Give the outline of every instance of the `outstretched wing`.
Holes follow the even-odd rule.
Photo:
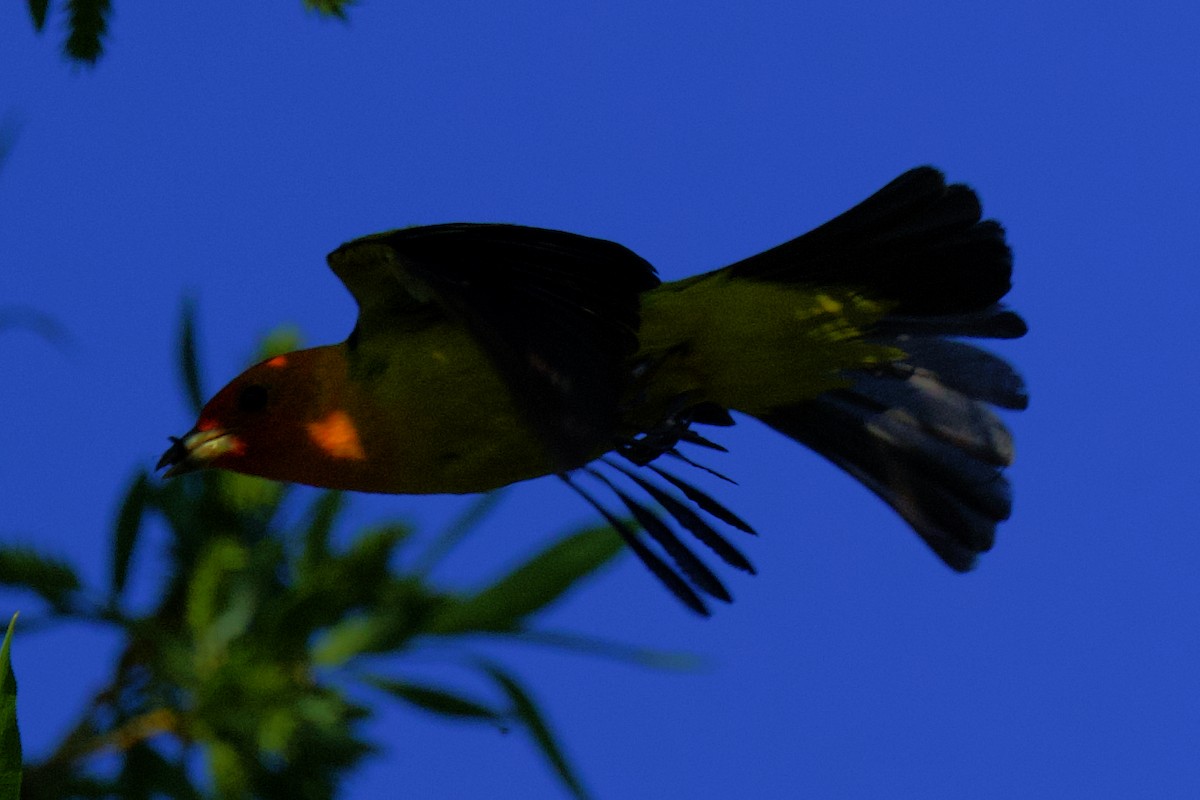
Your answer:
[[[364,237],[344,244],[328,256],[328,264],[357,300],[360,311],[355,337],[370,337],[374,331],[448,320],[465,327],[487,352],[531,424],[565,470],[583,464],[601,443],[611,441],[616,433],[618,400],[626,380],[627,360],[638,350],[639,294],[659,284],[651,265],[628,249],[611,242],[558,231],[512,225],[456,223],[396,230]]]

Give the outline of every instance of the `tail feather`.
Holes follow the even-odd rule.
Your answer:
[[[894,423],[906,425],[951,447],[960,449],[973,458],[992,465],[1005,466],[1013,461],[1013,444],[1011,435],[996,414],[986,406],[939,382],[932,376],[915,373],[906,379],[897,379],[893,374],[861,374],[854,382],[855,396],[869,402],[886,419]]]
[[[1000,304],[995,304],[986,308],[955,314],[942,314],[934,316],[904,315],[893,313],[878,322],[873,331],[877,338],[887,335],[902,336],[954,336],[980,338],[1012,339],[1024,336],[1028,330],[1026,323],[1020,316]]]
[[[959,315],[985,310],[997,303],[1011,288],[1012,259],[1001,225],[992,220],[981,221],[981,208],[975,192],[962,184],[946,185],[942,173],[928,166],[907,172],[852,209],[804,235],[728,267],[731,277],[822,286],[858,286],[873,296],[893,302],[892,312],[899,316]]]
[[[1023,379],[1007,362],[995,355],[972,345],[957,341],[929,336],[906,336],[893,341],[894,346],[908,353],[908,361],[889,365],[894,373],[906,375],[923,375],[974,400],[1013,410],[1025,409],[1028,403],[1028,397]]]
[[[979,461],[885,411],[867,410],[841,394],[830,394],[811,402],[776,410],[761,417],[768,425],[815,450],[856,478],[897,511],[950,567],[963,572],[973,566],[976,555],[992,548],[996,524],[1009,516],[1011,505],[1009,485],[997,468]]]
[[[1025,321],[999,303],[1011,286],[1011,254],[999,223],[982,219],[976,194],[965,185],[946,185],[940,171],[922,167],[903,175],[858,206],[805,235],[729,267],[733,277],[816,286],[848,286],[888,304],[890,311],[864,335],[906,354],[898,361],[845,372],[849,385],[806,401],[755,414],[764,422],[829,459],[865,485],[898,512],[951,568],[969,570],[978,554],[992,548],[997,524],[1011,514],[1011,491],[1002,471],[1013,459],[1012,436],[990,406],[1022,410],[1028,403],[1024,382],[1000,357],[950,337],[1015,338],[1026,333]]]

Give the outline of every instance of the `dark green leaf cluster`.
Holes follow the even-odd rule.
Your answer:
[[[103,50],[103,40],[107,32],[111,6],[109,0],[67,0],[68,24],[68,37],[64,45],[65,54],[73,60],[91,65],[98,60]]]
[[[112,12],[112,0],[66,0],[65,5],[67,20],[67,37],[63,45],[64,55],[73,62],[93,66],[104,52],[104,42]],[[356,0],[303,0],[305,7],[322,15],[346,20],[346,11]],[[50,0],[27,0],[31,20],[36,31],[41,33],[45,28],[50,11]]]
[[[112,10],[110,0],[66,0],[65,7],[67,18],[67,37],[63,45],[64,54],[72,61],[93,66],[103,53],[103,42],[108,30],[108,23]],[[28,0],[29,11],[34,28],[39,33],[45,29],[50,10],[49,0]]]
[[[485,497],[439,537],[427,540],[402,523],[377,524],[348,537],[337,534],[348,503],[336,492],[313,493],[307,503],[284,485],[224,472],[203,472],[164,482],[141,470],[133,476],[111,527],[111,568],[104,588],[87,587],[70,564],[27,547],[0,545],[0,584],[32,594],[44,612],[25,623],[29,630],[67,618],[112,626],[124,636],[114,674],[52,754],[25,767],[23,797],[28,798],[331,798],[347,773],[376,748],[364,738],[362,722],[373,713],[357,684],[425,713],[523,731],[574,795],[584,791],[531,695],[507,669],[468,650],[472,636],[534,641],[663,665],[661,657],[577,637],[540,633],[531,625],[536,615],[621,552],[620,538],[608,527],[576,531],[477,591],[463,592],[434,587],[426,575],[495,506],[495,496]],[[465,666],[492,687],[485,697],[405,677],[405,657],[419,649],[440,657],[459,674]],[[202,394],[191,309],[185,312],[178,357],[185,392],[195,405]],[[267,345],[267,351],[295,342],[286,336]],[[155,557],[150,542],[166,553]]]

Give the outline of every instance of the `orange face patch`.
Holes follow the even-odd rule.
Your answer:
[[[278,369],[287,365],[288,360],[285,355],[278,355],[265,362],[266,366]]]
[[[306,424],[310,440],[321,450],[333,458],[356,460],[364,460],[366,456],[356,428],[352,420],[346,412],[336,409],[323,418]]]

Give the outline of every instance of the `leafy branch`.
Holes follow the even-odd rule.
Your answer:
[[[361,733],[374,709],[360,701],[362,686],[423,713],[522,731],[573,796],[586,796],[582,783],[527,686],[503,665],[478,658],[463,644],[483,636],[609,655],[655,666],[679,666],[670,657],[578,636],[540,632],[536,617],[621,552],[621,539],[608,527],[581,529],[559,539],[507,574],[474,591],[450,590],[430,583],[428,569],[486,518],[497,498],[484,497],[445,533],[424,545],[410,526],[391,521],[370,525],[342,545],[337,532],[349,503],[341,493],[322,491],[305,500],[286,486],[232,473],[204,472],[164,482],[140,469],[131,477],[110,530],[110,569],[104,586],[87,586],[71,563],[28,547],[0,545],[0,584],[30,594],[42,611],[22,618],[22,627],[37,631],[67,619],[114,627],[125,638],[108,686],[95,694],[53,752],[26,765],[22,789],[25,800],[60,798],[186,798],[227,797],[333,798],[344,777],[377,747]],[[485,696],[405,676],[406,658],[430,648],[450,665],[478,674],[492,690]],[[183,314],[178,359],[184,391],[193,401],[202,395],[191,308]],[[166,562],[139,571],[150,530],[166,532]],[[151,573],[152,603],[131,603],[131,584],[143,594]],[[284,335],[271,342],[271,350],[295,345]]]

